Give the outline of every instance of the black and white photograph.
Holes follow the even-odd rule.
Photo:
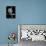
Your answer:
[[[6,18],[16,18],[16,6],[7,6],[6,9]]]
[[[32,46],[30,45],[34,46],[34,44],[36,45],[40,45],[38,46],[43,45],[43,43],[46,43],[46,25],[37,25],[25,24],[21,24],[19,25],[18,26],[18,35],[20,46]],[[41,43],[42,44],[40,44],[40,43]]]

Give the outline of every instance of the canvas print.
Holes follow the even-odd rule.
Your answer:
[[[6,18],[16,18],[16,6],[7,6],[6,9]]]

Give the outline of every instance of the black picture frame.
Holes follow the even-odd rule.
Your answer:
[[[16,18],[16,6],[7,6],[6,9],[6,17],[7,19],[12,18],[10,19],[14,18],[12,19]]]

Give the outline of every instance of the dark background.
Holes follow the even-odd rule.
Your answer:
[[[6,9],[6,18],[11,18],[16,18],[16,10],[16,6],[7,6]],[[11,16],[10,14],[9,16],[8,9],[11,8],[12,8],[13,12],[11,12],[15,14],[15,15],[11,15],[14,16],[12,17]]]

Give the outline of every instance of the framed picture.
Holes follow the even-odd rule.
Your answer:
[[[16,18],[16,6],[7,6],[6,9],[6,18]]]
[[[19,25],[18,26],[18,33],[19,43],[21,40],[25,40],[38,41],[46,41],[46,25],[40,25],[36,24],[38,25],[34,24],[36,25],[31,24],[33,25],[29,24],[21,24]]]

